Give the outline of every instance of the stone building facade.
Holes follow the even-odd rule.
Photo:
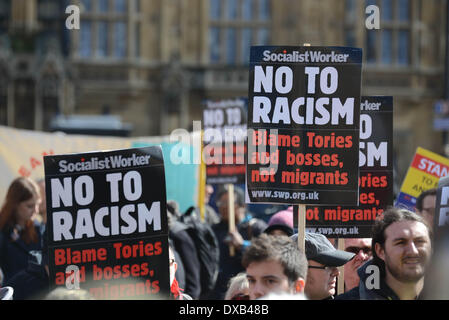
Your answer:
[[[362,95],[394,95],[394,140],[398,172],[402,180],[417,145],[443,154],[442,133],[432,130],[433,104],[445,95],[445,61],[447,0],[166,0],[0,0],[0,124],[29,129],[48,130],[51,118],[57,114],[100,114],[106,111],[134,125],[133,136],[164,135],[179,127],[191,129],[193,120],[201,120],[202,102],[206,99],[220,99],[247,95],[249,45],[301,45],[306,42],[315,45],[356,46],[364,49]],[[66,7],[75,3],[80,9],[80,30],[69,30],[65,27]],[[377,5],[380,10],[380,29],[368,30],[365,25],[367,5]]]

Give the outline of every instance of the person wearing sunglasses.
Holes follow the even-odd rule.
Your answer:
[[[354,258],[344,265],[344,272],[345,292],[346,292],[359,285],[359,277],[357,271],[358,268],[362,265],[368,260],[372,258],[371,238],[355,238],[351,239],[347,238],[344,243],[345,247],[345,251],[356,254]]]
[[[436,188],[432,188],[424,191],[419,195],[416,201],[416,205],[415,212],[423,217],[428,226],[431,231],[433,227],[435,211],[437,190]]]
[[[353,253],[335,249],[331,242],[322,234],[311,233],[305,232],[305,252],[308,263],[307,279],[305,287],[305,294],[309,300],[320,300],[333,299],[336,292],[336,281],[339,274],[338,267],[342,266],[355,257],[355,254]],[[298,235],[296,234],[291,237],[296,243]]]

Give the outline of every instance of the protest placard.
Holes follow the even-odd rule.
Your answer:
[[[246,182],[250,202],[333,205],[358,205],[359,128],[362,50],[357,48],[339,47],[291,47],[257,46],[251,48],[250,63],[248,115],[248,144]]]
[[[166,210],[166,192],[163,160],[161,146],[110,151],[48,156],[44,157],[48,222],[47,228],[50,283],[52,287],[64,286],[70,289],[75,285],[87,290],[97,299],[128,299],[169,297],[168,232]]]
[[[228,201],[228,223],[230,232],[235,231],[233,197],[233,184],[242,184],[245,180],[245,155],[247,151],[246,138],[246,121],[247,99],[241,98],[232,99],[217,101],[206,101],[206,107],[203,111],[203,124],[204,128],[203,139],[204,145],[203,152],[206,169],[206,183],[211,184],[226,184],[229,192]],[[230,255],[234,256],[234,248],[230,245]]]
[[[205,108],[203,111],[203,124],[204,132],[203,137],[204,147],[203,152],[206,165],[206,183],[211,184],[243,184],[245,180],[246,126],[246,119],[247,99],[239,98],[216,101],[209,100],[205,102]]]
[[[359,189],[360,187],[359,206],[308,206],[306,213],[306,231],[320,233],[329,237],[348,238],[371,238],[371,229],[375,219],[389,206],[393,205],[393,174],[392,155],[393,145],[392,141],[393,135],[393,97],[379,96],[376,97],[362,97],[361,102],[360,129],[360,153],[359,164],[360,168]]]
[[[435,248],[439,248],[440,246],[445,249],[447,249],[447,244],[449,240],[449,181],[449,176],[445,176],[439,180],[436,199],[436,203],[434,221],[433,228],[434,232]],[[441,240],[445,240],[445,244],[443,247]]]
[[[449,176],[446,176],[439,179],[436,195],[435,212],[434,211],[432,230],[431,236],[433,236],[432,243],[432,248],[433,254],[426,270],[426,275],[423,292],[420,296],[420,299],[427,300],[445,300],[449,299],[449,292],[448,288],[449,282],[449,253],[448,249],[449,243]]]
[[[449,159],[428,150],[418,147],[405,177],[398,196],[395,203],[395,207],[403,207],[412,211],[415,211],[416,201],[417,198],[423,191],[437,187],[439,179],[448,175],[449,173]]]

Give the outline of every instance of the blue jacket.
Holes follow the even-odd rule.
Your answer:
[[[14,241],[11,236],[11,229],[5,229],[0,232],[0,267],[4,274],[4,282],[6,282],[18,272],[27,268],[28,264],[29,252],[33,250],[42,250],[42,236],[40,232],[40,224],[36,224],[35,226],[38,237],[38,242],[27,244],[20,238]]]

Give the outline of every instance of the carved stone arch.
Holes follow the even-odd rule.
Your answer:
[[[190,86],[189,85],[191,78],[188,71],[181,66],[178,61],[174,60],[167,67],[162,70],[161,75],[161,82],[160,82],[162,97],[161,128],[161,132],[168,133],[177,128],[188,128],[189,124],[188,107],[188,98]]]
[[[61,60],[60,56],[50,51],[45,56],[42,60],[39,70],[37,73],[37,114],[36,127],[40,127],[41,130],[49,130],[51,121],[57,114],[61,113],[63,97],[63,90],[65,78],[65,73],[62,60]]]
[[[168,113],[178,113],[180,108],[181,97],[187,86],[187,79],[185,73],[180,67],[178,63],[172,63],[162,72],[161,87],[163,94],[164,107]]]
[[[52,46],[48,50],[45,55],[41,60],[39,64],[38,70],[36,70],[36,75],[38,79],[48,74],[56,74],[58,77],[63,78],[65,74],[65,71],[63,59],[57,52],[56,48]]]

